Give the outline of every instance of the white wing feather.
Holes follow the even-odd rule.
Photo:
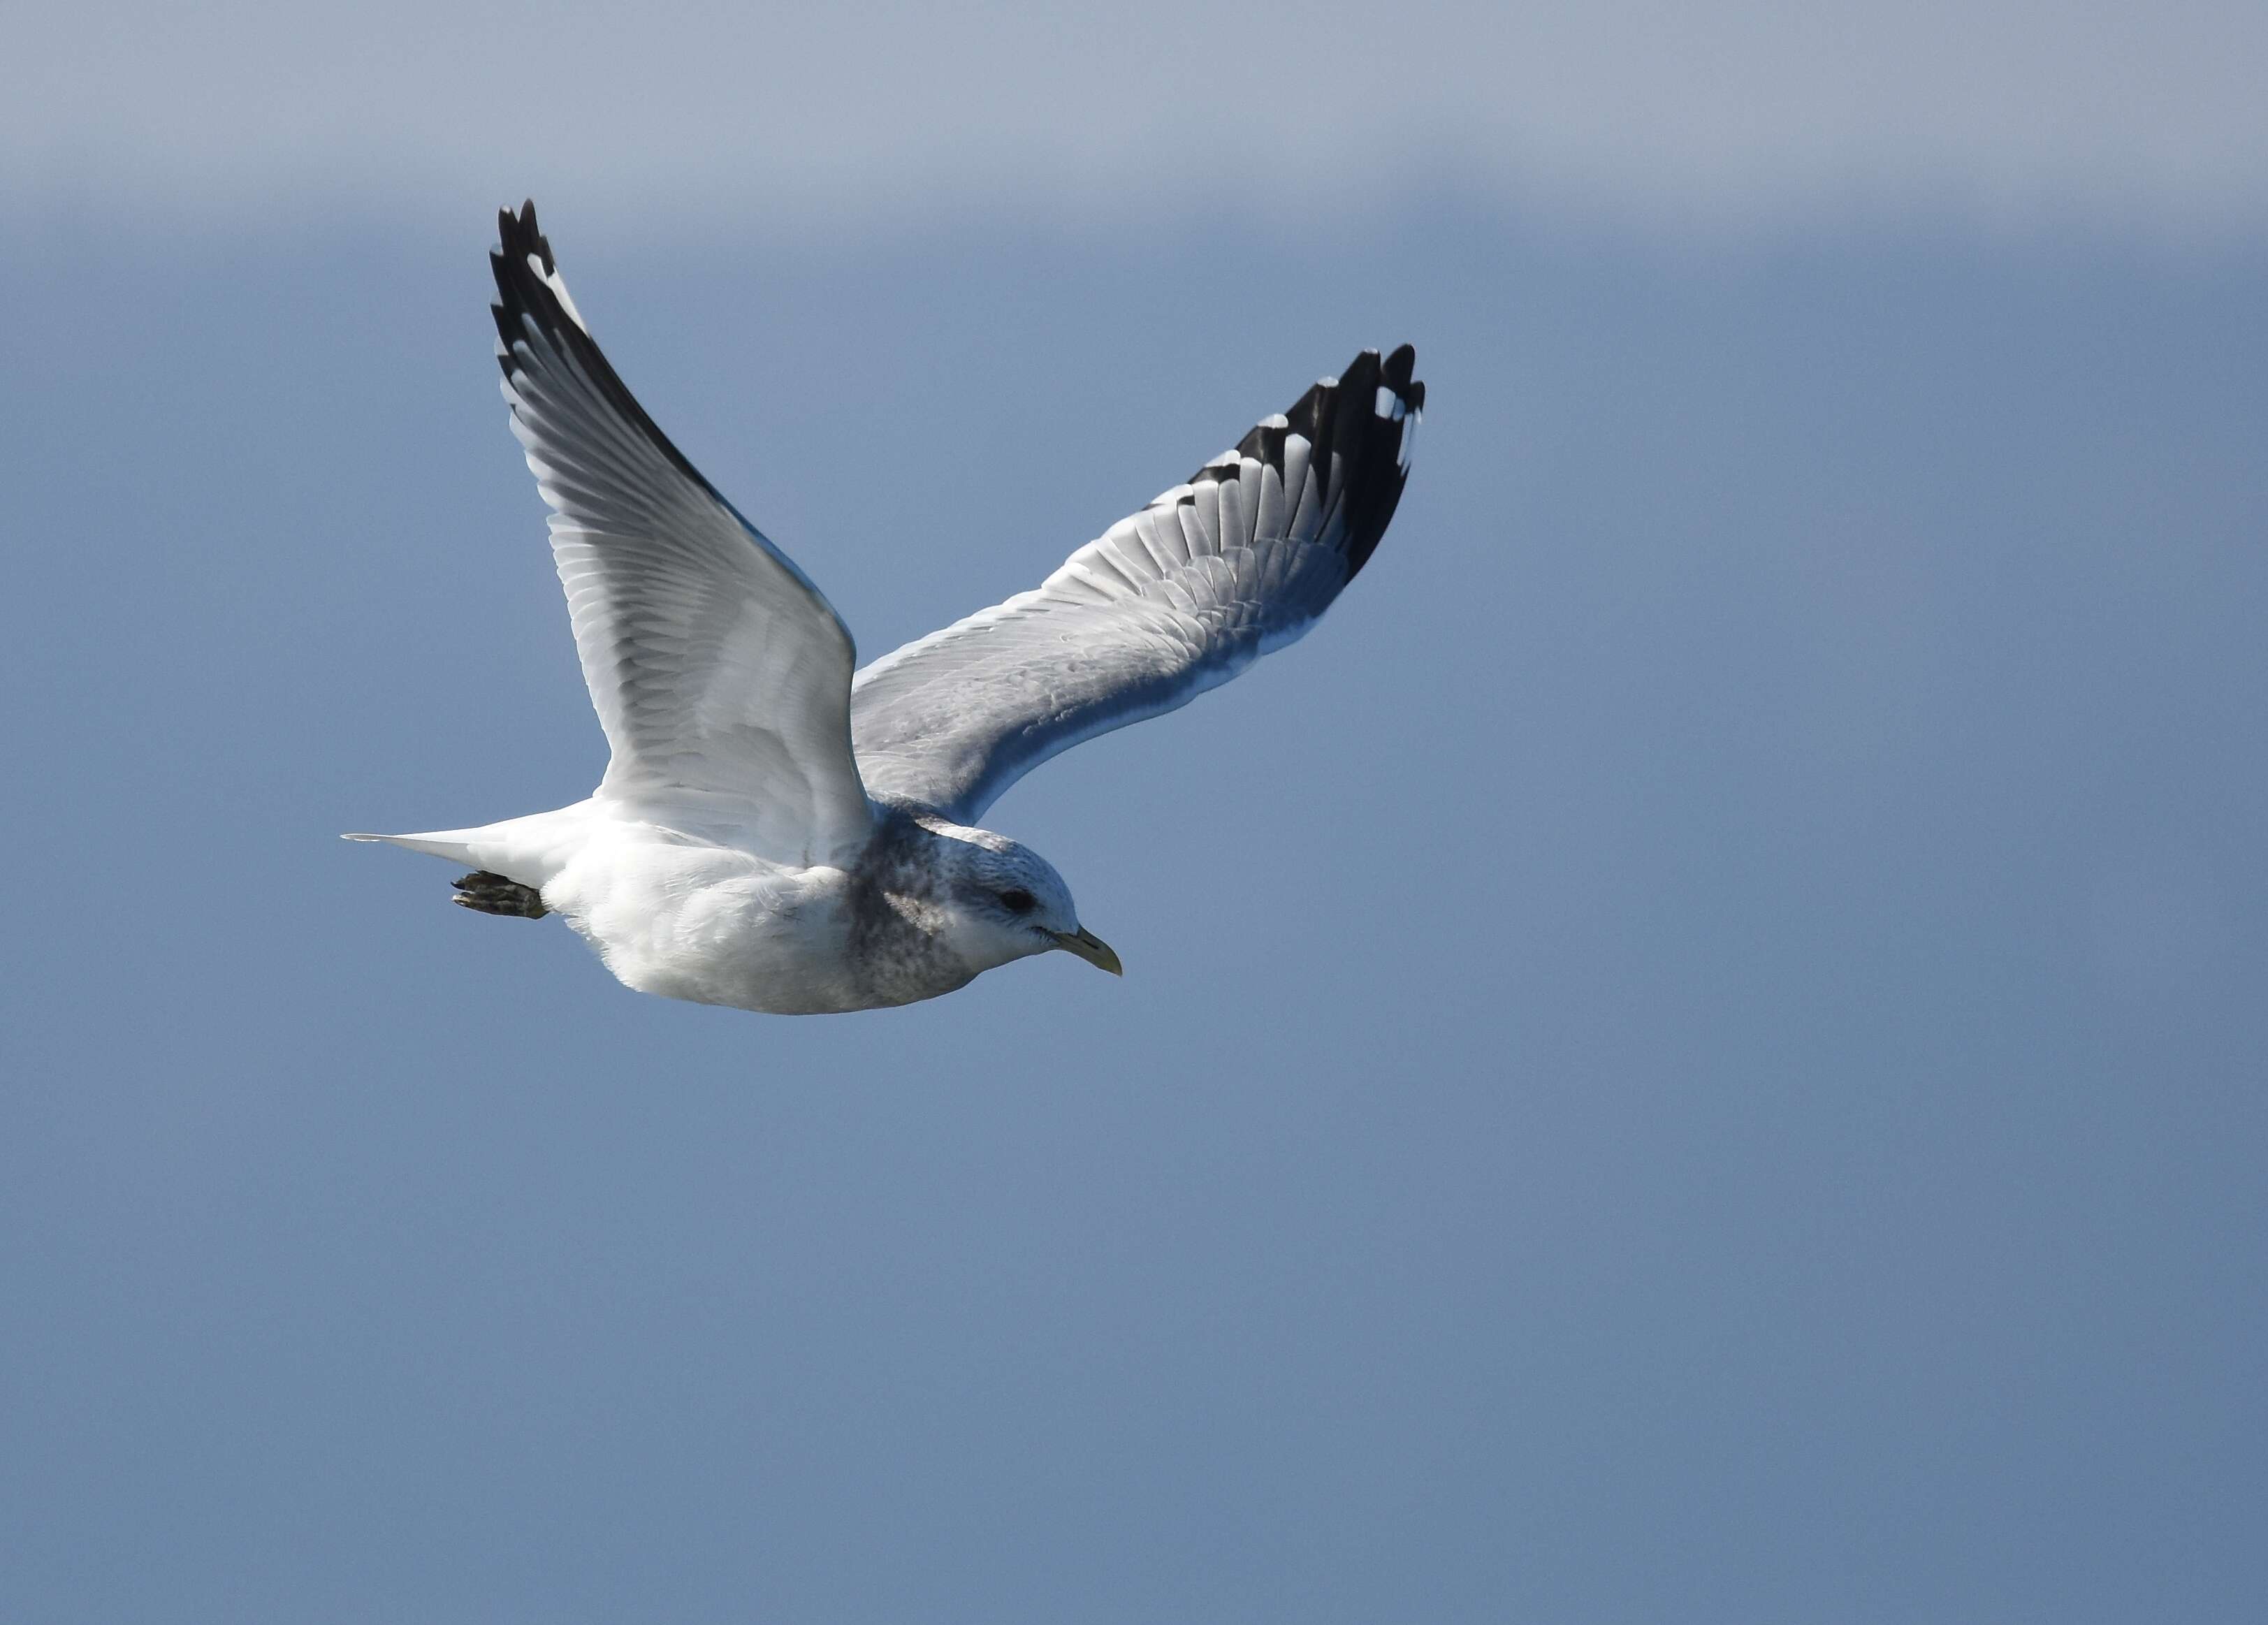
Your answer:
[[[595,799],[718,832],[762,856],[789,864],[843,858],[868,839],[873,815],[850,746],[849,695],[856,653],[849,630],[809,578],[715,491],[638,406],[582,325],[529,206],[500,215],[500,250],[495,254],[500,363],[513,425],[550,512],[550,538],[588,689],[613,754]]]
[[[1083,739],[1176,708],[1305,633],[1367,560],[1391,518],[1404,482],[1425,387],[1410,377],[1415,355],[1406,345],[1384,361],[1366,350],[1340,379],[1322,380],[1289,413],[1263,420],[1241,444],[1076,552],[1040,586],[892,652],[856,676],[851,719],[860,770],[876,797],[928,805],[969,823],[1022,774]]]

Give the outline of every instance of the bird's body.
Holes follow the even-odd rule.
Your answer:
[[[1035,856],[993,832],[954,825],[934,813],[900,808],[884,810],[871,839],[848,863],[777,863],[746,850],[724,830],[659,822],[593,799],[475,829],[375,838],[461,863],[541,896],[534,913],[557,913],[585,939],[625,986],[659,996],[775,1013],[836,1013],[907,1004],[958,989],[980,973],[1027,954],[1068,945],[1091,958],[1060,880]],[[1019,888],[1034,899],[1022,920],[983,901]]]
[[[1305,631],[1370,555],[1398,500],[1423,393],[1406,347],[1381,364],[1374,351],[1075,555],[1042,585],[857,671],[850,635],[809,578],[711,489],[639,407],[584,328],[529,206],[500,216],[497,314],[506,401],[551,514],[552,543],[587,682],[613,754],[598,791],[572,806],[469,829],[365,836],[471,865],[456,901],[487,913],[565,918],[626,986],[666,996],[780,1013],[842,1012],[933,998],[1012,960],[1059,947],[1116,973],[1118,957],[1080,925],[1068,888],[1045,859],[976,821],[1014,778],[1082,739],[1175,707]]]

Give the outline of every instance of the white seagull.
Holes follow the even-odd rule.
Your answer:
[[[1364,353],[1193,474],[1078,550],[1041,585],[856,669],[852,636],[817,586],[699,474],[639,406],[588,334],[528,202],[499,217],[496,317],[504,396],[542,496],[584,675],[612,755],[596,792],[574,805],[473,828],[396,835],[352,835],[471,865],[453,901],[491,915],[564,917],[626,986],[665,996],[780,1013],[838,1012],[901,1004],[954,991],[989,968],[1057,948],[1119,974],[1118,955],[1079,923],[1069,888],[1047,860],[976,822],[1021,775],[1083,739],[1175,709],[1305,633],[1370,557],[1396,507],[1425,396],[1410,348]]]

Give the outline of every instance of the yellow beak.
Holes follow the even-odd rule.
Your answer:
[[[1057,946],[1114,975],[1123,975],[1123,966],[1117,954],[1107,944],[1082,927],[1074,933],[1055,933]]]

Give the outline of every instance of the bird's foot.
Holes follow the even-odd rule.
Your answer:
[[[485,871],[467,875],[454,883],[456,893],[452,901],[460,906],[487,914],[533,919],[544,917],[549,912],[539,891]]]

